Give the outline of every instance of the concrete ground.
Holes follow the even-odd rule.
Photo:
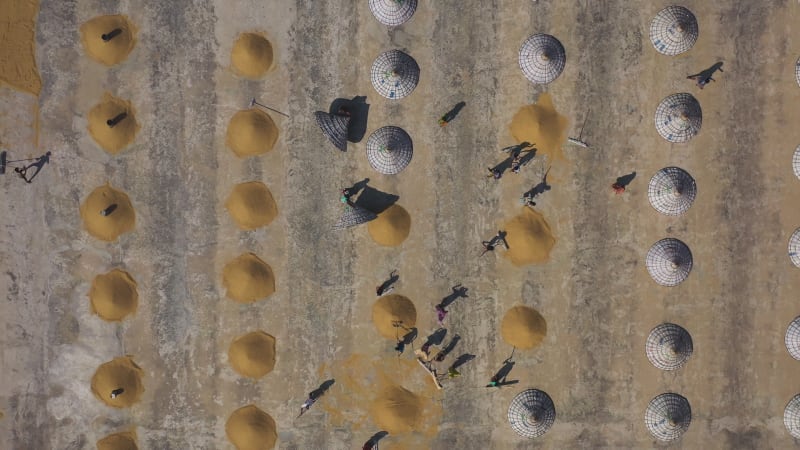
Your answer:
[[[473,0],[422,1],[412,21],[391,31],[374,20],[365,1],[115,1],[42,1],[37,28],[37,59],[44,86],[39,99],[2,88],[0,140],[15,158],[54,152],[51,163],[30,186],[7,173],[2,179],[0,314],[0,447],[19,449],[89,449],[106,434],[135,427],[141,449],[231,448],[223,427],[234,409],[252,402],[276,418],[280,449],[353,449],[379,429],[372,422],[334,424],[327,413],[346,392],[337,393],[297,421],[298,404],[328,375],[324,368],[360,354],[381,365],[393,358],[392,343],[379,337],[369,319],[375,286],[393,269],[400,270],[399,292],[416,302],[421,335],[435,329],[433,306],[458,282],[469,288],[469,297],[454,304],[447,326],[463,338],[457,350],[478,356],[436,398],[443,410],[435,437],[389,436],[380,444],[397,448],[471,449],[660,448],[643,424],[647,402],[662,392],[679,392],[692,403],[692,425],[674,448],[786,448],[796,445],[781,422],[785,404],[800,391],[800,363],[789,356],[782,342],[787,324],[799,313],[800,272],[786,257],[787,238],[800,224],[800,181],[791,173],[791,154],[800,142],[800,89],[794,79],[794,63],[800,55],[800,6],[797,2],[685,1],[698,18],[701,37],[689,52],[673,58],[656,53],[648,39],[649,22],[657,11],[672,2]],[[514,113],[547,90],[559,111],[572,119],[574,134],[589,113],[583,136],[593,148],[565,147],[567,161],[555,162],[537,209],[548,219],[558,240],[548,264],[517,268],[497,254],[477,259],[481,243],[519,210],[518,196],[539,182],[548,162],[540,160],[496,182],[484,178],[486,167],[501,160],[499,149],[514,143],[507,128]],[[326,141],[311,116],[336,98],[366,95],[370,110],[367,134],[384,125],[400,125],[414,138],[412,165],[397,176],[384,176],[372,171],[364,155],[366,138],[341,154]],[[398,249],[373,244],[364,227],[336,233],[330,226],[341,211],[337,190],[368,176],[372,187],[395,195],[412,216],[412,234]],[[77,207],[91,190],[107,181],[129,194],[137,212],[137,228],[114,243],[99,242],[83,231]],[[548,321],[548,335],[539,349],[515,353],[517,385],[491,393],[482,387],[511,351],[497,332],[504,312],[519,302],[536,308]],[[239,160],[224,145],[227,120],[254,97],[291,115],[289,119],[272,114],[282,133],[275,150],[262,157]],[[88,59],[79,42],[78,26],[95,15],[125,13],[139,27],[138,44],[126,62],[109,69]],[[133,145],[114,158],[101,150],[86,132],[86,114],[106,90],[133,102],[142,127]],[[97,365],[127,353],[146,371],[144,399],[129,410],[112,410],[93,397],[88,384]],[[89,312],[87,294],[93,276],[115,267],[125,268],[139,282],[140,306],[135,316],[118,325],[104,322]],[[278,291],[265,301],[243,307],[225,299],[220,274],[226,261],[251,250],[273,266]],[[256,232],[239,232],[222,205],[235,182],[262,180],[277,198],[279,218]],[[371,86],[368,69],[379,52],[404,48],[421,65],[421,81],[412,95],[397,102],[379,97]],[[569,58],[563,74],[549,86],[534,86],[524,78],[516,62],[519,44],[536,31],[559,37]],[[278,338],[276,370],[257,382],[243,380],[227,365],[227,347],[234,336],[260,328]],[[655,130],[652,117],[659,100],[675,92],[691,92],[702,103],[702,132],[687,144],[669,145]],[[672,164],[689,171],[698,183],[698,198],[686,215],[669,219],[647,203],[647,181],[659,169]],[[554,427],[537,441],[522,440],[506,423],[510,398],[529,386],[550,394],[558,411]],[[647,332],[664,320],[680,324],[692,334],[695,352],[688,364],[674,374],[658,371],[643,355]],[[671,289],[654,284],[643,259],[651,244],[670,235],[689,244],[695,265],[687,281]],[[260,81],[245,81],[230,72],[230,49],[239,32],[264,31],[276,48],[276,69]],[[724,71],[702,92],[685,76],[724,60]],[[454,122],[442,130],[435,120],[462,99],[467,104]],[[632,170],[638,174],[624,195],[614,196],[609,184]]]

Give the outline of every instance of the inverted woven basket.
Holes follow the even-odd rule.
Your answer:
[[[651,179],[648,186],[648,198],[654,209],[663,214],[673,216],[681,215],[689,209],[695,199],[697,193],[697,189],[695,181],[689,173],[678,167],[667,167],[658,171]]]
[[[409,55],[399,50],[390,50],[379,55],[375,60],[371,68],[371,79],[374,89],[382,96],[391,99],[399,99],[408,95],[414,90],[418,83],[420,74],[420,70],[415,60]]]
[[[369,0],[369,7],[372,13],[377,20],[384,25],[389,26],[397,26],[401,25],[410,19],[413,15],[417,7],[417,0]]]
[[[408,166],[412,159],[413,153],[413,145],[410,136],[401,128],[394,126],[385,126],[372,133],[368,139],[366,146],[366,153],[368,161],[373,168],[380,173],[389,175],[399,173]]]
[[[650,333],[646,341],[645,350],[646,355],[649,361],[656,367],[663,370],[669,371],[678,369],[686,363],[692,354],[693,350],[693,344],[690,334],[683,328],[675,324],[669,323],[662,323],[654,328]]]
[[[555,408],[551,398],[545,392],[535,389],[529,389],[520,393],[512,399],[508,411],[508,418],[510,426],[520,435],[527,438],[536,438],[546,433],[552,426],[555,420],[556,414]]]
[[[564,47],[559,40],[550,35],[541,33],[529,36],[523,43],[518,54],[520,68],[527,79],[533,83],[538,84],[547,84],[553,82],[562,72],[566,63],[566,56]]]
[[[678,6],[668,6],[657,13],[651,22],[649,32],[651,43],[658,52],[666,55],[673,56],[687,51],[692,48],[699,36],[699,30],[697,21],[693,13],[684,7]]]
[[[678,394],[672,393],[664,393],[652,399],[649,404],[645,413],[645,425],[653,436],[660,441],[667,442],[675,440],[681,437],[688,429],[691,423],[691,408],[687,399]]]
[[[680,240],[672,238],[665,238],[652,245],[646,256],[646,267],[649,273],[655,282],[664,286],[676,286],[685,280],[691,271],[693,264],[693,259],[690,249]]]
[[[655,114],[655,126],[659,134],[666,140],[673,143],[683,143],[688,141],[698,134],[702,125],[702,111],[699,103],[690,93],[677,93],[669,96],[662,100],[657,107]]]

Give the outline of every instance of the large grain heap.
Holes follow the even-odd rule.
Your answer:
[[[543,340],[547,333],[547,325],[545,319],[535,309],[525,306],[519,305],[511,308],[505,315],[501,324],[501,335],[506,342],[516,348],[523,349],[530,349],[539,345]]]
[[[230,121],[227,130],[226,143],[236,156],[242,158],[262,155],[272,150],[277,140],[279,132],[277,127],[269,115],[259,109],[249,109],[236,112]]]
[[[385,430],[392,434],[411,432],[417,428],[422,417],[422,402],[420,398],[412,392],[400,386],[394,385],[390,385],[381,390],[371,407],[371,411],[373,419],[381,429]]]
[[[97,144],[110,154],[115,155],[134,141],[136,134],[140,127],[135,118],[135,112],[130,101],[125,100],[115,97],[109,93],[105,93],[101,101],[88,112],[88,131]]]
[[[136,222],[135,217],[135,212],[128,196],[123,192],[115,189],[108,184],[99,187],[92,191],[80,207],[80,215],[89,234],[104,241],[114,241],[122,234],[133,230]]]
[[[552,233],[550,226],[542,214],[531,208],[523,207],[519,215],[507,222],[504,229],[507,234],[505,239],[508,244],[507,256],[515,266],[544,263],[549,260],[550,252],[555,244],[556,240]]]
[[[256,33],[242,33],[234,43],[231,54],[231,62],[233,67],[236,72],[248,78],[257,79],[263,76],[272,67],[274,58],[272,45],[263,35]]]
[[[126,60],[136,43],[136,27],[123,15],[107,15],[93,18],[86,22],[80,27],[81,41],[88,56],[104,65],[111,66]]]
[[[275,291],[275,279],[271,267],[253,253],[245,253],[230,261],[223,269],[223,285],[227,291],[227,296],[238,303],[251,303],[266,298]]]
[[[144,371],[128,356],[116,358],[99,366],[91,380],[91,389],[95,396],[106,405],[118,408],[129,407],[138,402],[145,389],[142,382]],[[122,388],[122,393],[112,398],[112,392]]]
[[[121,432],[109,435],[97,441],[96,445],[98,450],[138,450],[138,446],[136,442],[136,436],[134,432]]]
[[[277,206],[273,197],[267,186],[260,182],[255,181],[237,184],[232,190],[225,204],[225,206],[234,220],[241,229],[246,230],[253,230],[270,224],[278,214]]]
[[[378,215],[376,219],[369,222],[367,226],[369,234],[375,242],[383,246],[394,247],[403,243],[410,233],[411,222],[411,218],[408,212],[401,206],[394,204]]]
[[[90,302],[92,311],[106,321],[120,321],[129,315],[135,313],[138,306],[138,297],[137,284],[133,278],[126,272],[118,269],[114,269],[108,273],[96,276],[92,283],[89,293]]]
[[[522,107],[514,114],[510,127],[511,134],[518,143],[527,142],[536,146],[537,152],[547,156],[551,162],[563,159],[562,145],[567,141],[567,128],[569,124],[568,118],[559,114],[555,108],[551,96],[547,93],[542,93],[538,98],[536,103]]]
[[[383,337],[394,340],[405,334],[407,329],[413,328],[416,324],[417,314],[416,309],[411,300],[401,295],[391,294],[379,298],[374,304],[372,310],[372,320],[377,330]]]
[[[274,420],[271,416],[254,405],[248,405],[234,411],[229,417],[225,427],[228,438],[238,450],[268,450],[274,448],[277,438],[276,424]]]
[[[243,335],[236,338],[231,344],[228,351],[228,358],[229,362],[236,372],[246,377],[257,379],[262,377],[273,370],[275,363],[275,338],[272,336],[262,331],[255,331]]]

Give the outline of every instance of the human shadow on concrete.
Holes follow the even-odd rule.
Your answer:
[[[525,153],[525,154],[521,156],[520,162],[520,166],[524,167],[525,166],[535,157],[537,149],[533,146],[531,149],[521,151]]]
[[[529,147],[534,147],[535,145],[526,141],[521,143],[510,146],[505,147],[500,150],[503,152],[509,153],[512,158],[518,154],[523,150]]]
[[[354,203],[356,205],[374,213],[379,214],[387,209],[395,203],[400,197],[396,195],[386,193],[365,185],[361,193]]]
[[[512,162],[518,154],[525,153],[520,159],[520,166],[523,167],[529,163],[536,155],[536,148],[532,146],[529,150],[510,151],[510,156],[496,165],[489,170],[493,171],[496,170],[500,172],[501,176],[505,173],[505,171],[510,169],[512,165]]]
[[[447,333],[447,328],[439,328],[433,333],[427,337],[424,346],[431,345],[440,345],[444,339]]]
[[[625,187],[626,187],[633,181],[636,176],[636,172],[635,171],[631,173],[617,178],[615,184],[620,186],[624,188]]]
[[[14,170],[22,179],[28,183],[31,183],[34,178],[35,178],[45,165],[49,163],[52,152],[48,151],[45,155],[35,158],[35,162],[30,164],[15,168]],[[31,169],[35,169],[34,173],[29,176],[27,172]],[[5,161],[5,164],[12,162],[21,162],[19,161]]]
[[[309,397],[314,400],[316,400],[323,396],[331,386],[335,383],[335,379],[330,379],[325,381],[316,389],[309,393]]]
[[[540,195],[547,191],[551,190],[551,186],[547,182],[547,176],[549,172],[550,168],[548,168],[543,177],[542,181],[536,185],[527,192],[523,194],[523,197],[527,197],[534,198],[538,195]]]
[[[415,327],[411,327],[413,328],[407,329],[408,330],[406,334],[402,336],[401,342],[405,345],[409,345],[415,341],[418,336],[418,329]]]
[[[356,96],[351,99],[339,98],[335,99],[331,104],[329,112],[332,114],[340,114],[349,115],[350,119],[347,132],[347,140],[356,143],[361,141],[366,133],[369,110],[370,105],[366,103],[366,96]]]
[[[467,292],[468,288],[464,287],[459,283],[451,288],[452,292],[448,295],[442,299],[442,300],[437,306],[443,308],[447,307],[454,302],[459,298],[468,298]]]
[[[399,280],[399,275],[396,270],[392,270],[388,279],[387,279],[378,286],[375,293],[379,296],[387,293],[391,291],[392,286]]]
[[[452,367],[454,369],[456,369],[476,358],[476,355],[466,353],[461,355],[453,362]]]
[[[397,327],[407,331],[406,334],[399,338],[397,343],[394,349],[401,355],[404,351],[406,346],[410,345],[415,341],[418,336],[418,330],[416,327],[408,328],[401,326],[403,325],[398,324]]]
[[[494,248],[501,243],[508,251],[509,247],[506,238],[507,232],[503,230],[498,230],[498,233],[488,241],[483,241],[484,247],[490,247]]]
[[[492,382],[496,382],[496,387],[508,385],[515,384],[519,382],[519,380],[507,380],[507,376],[509,375],[513,368],[515,364],[514,360],[506,359],[503,365],[500,369],[491,379]],[[492,387],[494,386],[488,385],[486,387]]]
[[[367,186],[367,185],[370,180],[369,178],[366,178],[362,180],[357,182],[350,187],[346,188],[345,188],[349,193],[351,197],[356,195]]]
[[[456,333],[451,339],[449,343],[441,350],[437,353],[434,359],[435,361],[440,362],[444,360],[448,354],[452,352],[460,340],[462,338]]]
[[[455,119],[461,110],[466,104],[463,100],[455,105],[452,109],[443,115],[441,119],[445,122],[450,122]]]

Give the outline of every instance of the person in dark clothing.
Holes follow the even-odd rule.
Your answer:
[[[301,408],[300,413],[298,417],[303,415],[305,412],[309,410],[311,406],[315,403],[317,399],[312,397],[310,394],[309,397],[305,400],[301,406]]]
[[[522,204],[525,206],[532,207],[536,206],[536,202],[534,200],[534,195],[530,193],[526,193],[521,199]]]
[[[443,326],[443,322],[448,312],[446,309],[439,304],[435,305],[435,310],[437,314],[437,322],[441,328]]]
[[[703,89],[705,85],[711,82],[711,81],[715,81],[712,76],[718,69],[720,72],[724,72],[722,68],[723,62],[717,62],[711,67],[700,72],[696,74],[687,76],[687,79],[691,79],[696,81],[697,85],[701,89]]]
[[[505,248],[508,249],[508,245],[505,240],[505,232],[499,230],[497,235],[493,236],[491,240],[481,242],[484,248],[484,252],[480,254],[483,256],[487,252],[495,249],[498,242],[502,242]]]
[[[513,173],[519,173],[521,168],[522,159],[520,154],[517,154],[512,160],[510,168]]]
[[[480,256],[482,256],[488,252],[490,251],[494,251],[495,247],[494,243],[491,241],[483,241],[482,244],[484,248],[484,251],[482,252]]]

